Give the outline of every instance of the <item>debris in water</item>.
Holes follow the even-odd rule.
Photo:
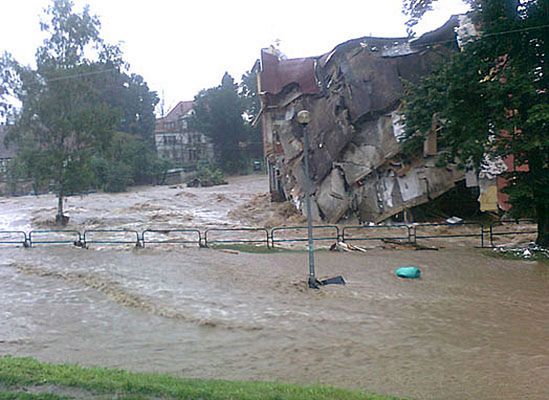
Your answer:
[[[420,278],[421,274],[421,269],[420,271],[419,267],[413,266],[403,266],[405,267],[400,267],[395,270],[395,273],[397,277],[405,278],[410,279],[415,279]]]
[[[517,257],[525,259],[530,259],[536,256],[544,257],[549,258],[549,249],[544,248],[532,242],[520,247],[507,247],[504,245],[493,248],[494,252],[503,253],[509,253]]]
[[[230,254],[236,254],[236,255],[240,254],[240,252],[235,250],[227,249],[219,249],[219,251]]]
[[[459,224],[463,223],[463,219],[455,216],[452,217],[445,220],[449,224]]]
[[[338,242],[329,247],[330,251],[348,252],[353,251],[363,252],[364,254],[368,250],[364,248],[359,246],[355,246],[344,242]]]
[[[322,280],[319,281],[320,285],[324,286],[327,285],[335,284],[336,285],[346,285],[346,282],[343,277],[339,275],[335,277],[329,278]]]

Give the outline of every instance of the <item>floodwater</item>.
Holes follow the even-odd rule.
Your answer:
[[[37,246],[29,249],[9,247],[0,248],[0,354],[29,355],[41,360],[117,367],[140,371],[163,371],[190,377],[320,383],[423,399],[549,399],[549,267],[545,262],[501,260],[487,256],[484,250],[469,248],[448,248],[437,251],[370,250],[366,253],[319,252],[316,256],[319,277],[343,275],[348,282],[347,286],[329,286],[317,291],[306,289],[307,254],[296,252],[264,254],[231,253],[212,249],[150,246],[144,249],[104,248],[83,249],[66,246]],[[162,200],[172,212],[189,213],[207,223],[214,213],[232,223],[229,210],[241,206],[262,189],[257,178],[240,178],[243,186],[253,181],[258,185],[236,196],[242,189],[238,182],[221,188],[193,189],[209,214],[200,209],[178,211],[176,200]],[[75,209],[84,208],[98,213],[97,220],[109,218],[109,207],[129,224],[137,226],[139,213],[123,212],[122,207],[190,190],[162,188],[159,195],[151,188],[126,195],[91,195],[74,204],[71,220],[90,217],[75,216]],[[2,199],[0,214],[10,227],[34,226],[45,217],[45,198],[34,206],[30,198]],[[399,280],[392,274],[397,265],[420,265],[423,271],[421,280]],[[214,202],[220,191],[235,203]]]
[[[67,229],[136,229],[140,231],[150,227],[161,229],[188,227],[230,226],[249,223],[237,212],[229,212],[251,202],[268,188],[267,178],[261,174],[229,178],[230,184],[206,188],[188,188],[183,185],[137,187],[126,193],[94,193],[83,196],[69,196],[64,203],[65,213],[71,217]],[[54,195],[42,195],[11,198],[0,198],[0,230],[23,230],[55,228],[54,224],[57,202]],[[253,210],[265,216],[269,209]]]

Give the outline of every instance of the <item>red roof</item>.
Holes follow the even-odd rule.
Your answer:
[[[193,101],[181,101],[171,110],[170,110],[166,116],[156,119],[155,129],[155,133],[160,133],[165,132],[165,123],[174,123],[178,121],[180,117],[184,116],[188,113],[193,109]]]
[[[261,72],[260,76],[261,92],[273,94],[277,94],[281,92],[283,88],[292,83],[297,83],[302,94],[316,94],[320,92],[315,77],[315,58],[281,59],[276,55],[269,52],[264,48],[261,53]]]
[[[159,120],[163,120],[166,122],[171,122],[176,121],[182,116],[186,115],[193,107],[193,100],[189,101],[180,101],[173,109],[169,111],[167,115],[162,118],[159,118]]]

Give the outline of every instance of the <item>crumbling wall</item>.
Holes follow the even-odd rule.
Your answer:
[[[305,109],[310,112],[311,121],[308,127],[310,142],[310,173],[314,195],[313,216],[317,219],[334,223],[346,216],[354,215],[362,222],[378,222],[406,209],[428,201],[444,193],[465,177],[463,173],[452,167],[436,167],[436,136],[429,138],[424,158],[409,160],[401,156],[402,121],[399,112],[400,102],[404,92],[404,80],[415,82],[445,60],[457,47],[446,44],[427,45],[419,39],[416,44],[405,39],[360,38],[341,44],[328,54],[303,63],[300,70],[298,60],[273,59],[273,50],[263,50],[270,58],[264,56],[259,82],[263,108],[263,128],[267,159],[271,169],[276,170],[283,194],[301,209],[307,181],[304,171],[302,131],[294,118],[298,111]],[[440,37],[453,38],[454,25],[447,23],[435,36],[440,43]],[[292,76],[285,75],[284,63],[291,61]],[[268,84],[275,79],[285,84],[278,87]],[[317,86],[313,89],[310,84],[310,76],[315,76]],[[271,91],[261,91],[261,87],[268,87]],[[282,73],[286,78],[276,77]]]

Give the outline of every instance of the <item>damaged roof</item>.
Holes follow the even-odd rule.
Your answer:
[[[288,60],[283,58],[276,48],[262,50],[262,69],[259,74],[262,109],[262,127],[266,158],[268,163],[271,193],[292,200],[299,208],[307,186],[312,184],[314,195],[312,211],[314,219],[335,223],[345,216],[356,216],[359,221],[379,222],[405,209],[427,202],[454,187],[456,182],[464,178],[463,173],[456,168],[441,168],[436,165],[436,135],[424,144],[424,154],[405,162],[400,153],[403,125],[400,109],[405,89],[403,81],[417,82],[451,57],[458,48],[456,41],[456,18],[452,18],[444,26],[417,39],[366,37],[348,40],[322,56]],[[304,156],[301,130],[294,118],[297,110],[307,109],[311,115],[309,127],[309,171],[305,173],[302,161]]]
[[[458,15],[453,15],[447,22],[438,29],[428,32],[417,38],[398,37],[394,38],[374,37],[363,37],[349,40],[336,46],[333,50],[320,56],[289,59],[282,58],[278,50],[271,48],[261,49],[260,93],[276,95],[282,92],[284,88],[290,85],[297,85],[300,94],[318,94],[322,92],[319,80],[316,75],[317,64],[324,68],[333,59],[334,55],[355,48],[359,51],[366,50],[375,53],[379,52],[380,56],[389,58],[405,56],[421,52],[428,46],[438,44],[449,44],[454,47],[456,37],[455,30],[459,25]]]
[[[277,54],[270,51],[270,49],[262,49],[261,54],[261,69],[260,92],[274,94],[278,94],[287,86],[291,84],[297,84],[301,93],[308,94],[318,94],[320,91],[315,78],[315,66],[316,60],[312,57],[307,58],[285,59],[281,59]]]

